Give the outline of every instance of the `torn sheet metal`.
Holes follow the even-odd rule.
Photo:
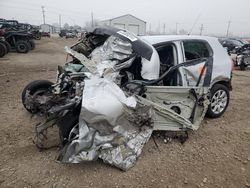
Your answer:
[[[67,144],[60,155],[59,160],[63,162],[74,163],[78,163],[84,161],[91,161],[100,158],[105,162],[115,166],[123,170],[127,170],[133,166],[141,153],[143,146],[149,139],[153,130],[151,123],[152,111],[150,105],[147,106],[137,103],[135,97],[126,97],[123,91],[113,82],[105,78],[101,78],[94,76],[85,81],[85,87],[83,93],[81,113],[79,117],[79,124],[73,132],[77,133],[75,137]]]
[[[71,55],[77,59],[86,67],[89,72],[93,73],[96,69],[96,65],[97,63],[87,58],[84,54],[80,53],[77,52],[70,48],[66,46],[65,49],[66,52]]]
[[[128,58],[132,53],[133,52],[131,43],[124,41],[119,38],[112,36],[110,36],[105,42],[102,46],[98,47],[94,50],[93,51],[90,56],[91,56],[91,59],[96,61],[98,62],[106,60],[122,60]]]
[[[206,62],[202,63],[196,65],[185,67],[180,68],[184,71],[185,79],[187,83],[188,86],[192,87],[196,86],[196,85],[198,81],[203,68],[205,64],[205,63]],[[206,72],[206,68],[204,72],[202,75],[202,77],[200,81],[199,86],[203,86],[205,76]]]
[[[94,34],[99,35],[103,35],[114,36],[119,38],[132,44],[132,47],[136,54],[148,60],[149,62],[151,59],[151,55],[152,57],[153,50],[152,46],[143,40],[142,40],[136,36],[132,33],[128,31],[121,29],[113,27],[107,26],[98,26],[100,27],[91,28],[87,28],[87,31]]]
[[[138,38],[132,34],[126,31],[120,30],[113,28],[98,28],[92,32],[93,34],[104,35],[110,35],[107,39],[102,45],[98,46],[93,50],[88,59],[83,53],[79,53],[65,46],[65,51],[77,59],[83,64],[84,64],[89,71],[93,73],[97,67],[99,73],[103,73],[99,68],[104,69],[110,68],[116,71],[122,68],[127,68],[132,65],[133,61],[136,57],[141,57],[141,78],[148,80],[159,79],[160,61],[159,56],[157,52],[151,45],[144,41]],[[129,58],[133,60],[125,62],[125,65],[123,61]]]
[[[112,36],[106,40],[104,44],[94,49],[92,53],[90,55],[91,60],[97,62],[101,62],[95,67],[97,68],[97,72],[102,76],[104,74],[105,70],[111,70],[114,72],[116,72],[124,68],[126,68],[130,67],[133,62],[135,58],[135,55],[133,55],[133,51],[131,43],[124,41],[119,38]]]

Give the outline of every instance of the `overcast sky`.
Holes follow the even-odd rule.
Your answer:
[[[38,0],[34,1],[24,0],[0,0],[0,17],[8,19],[16,19],[20,21],[38,25],[43,23],[41,6],[45,6],[46,23],[52,24],[59,22],[59,14],[61,14],[62,21],[62,25],[67,22],[70,25],[77,24],[81,26],[85,25],[86,21],[90,21],[91,17],[91,13],[93,11],[94,19],[101,20],[108,19],[126,14],[131,14],[147,22],[147,30],[149,30],[151,25],[151,30],[164,32],[164,23],[166,32],[175,31],[176,29],[176,24],[178,30],[183,29],[190,31],[196,21],[192,34],[199,34],[201,25],[202,23],[204,27],[203,34],[210,35],[210,34],[225,35],[228,26],[228,22],[231,21],[230,28],[230,33],[234,35],[243,36],[250,35],[250,0],[93,0],[89,1],[85,0]]]

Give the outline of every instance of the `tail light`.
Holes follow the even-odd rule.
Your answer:
[[[0,29],[0,36],[3,36],[5,32],[5,29]]]

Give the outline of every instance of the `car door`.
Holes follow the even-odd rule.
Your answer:
[[[164,74],[160,76],[159,81],[171,75],[172,71],[181,69],[183,70],[179,72],[183,72],[186,84],[182,86],[169,86],[147,85],[145,89],[146,91],[142,97],[138,97],[140,102],[148,105],[152,105],[154,112],[153,120],[154,126],[154,130],[179,131],[194,130],[198,129],[206,113],[209,103],[209,89],[211,78],[213,59],[211,55],[207,57],[202,57],[191,60],[187,60],[186,62],[178,64],[172,67]],[[193,73],[192,83],[189,79],[190,79],[190,75],[187,73]]]

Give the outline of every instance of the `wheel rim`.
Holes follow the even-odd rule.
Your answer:
[[[25,45],[21,44],[20,46],[19,44],[19,49],[23,51],[24,50],[26,49]]]
[[[212,98],[211,103],[211,108],[213,112],[213,113],[218,114],[224,111],[227,105],[228,99],[228,97],[226,91],[222,90],[219,90],[215,92]]]

